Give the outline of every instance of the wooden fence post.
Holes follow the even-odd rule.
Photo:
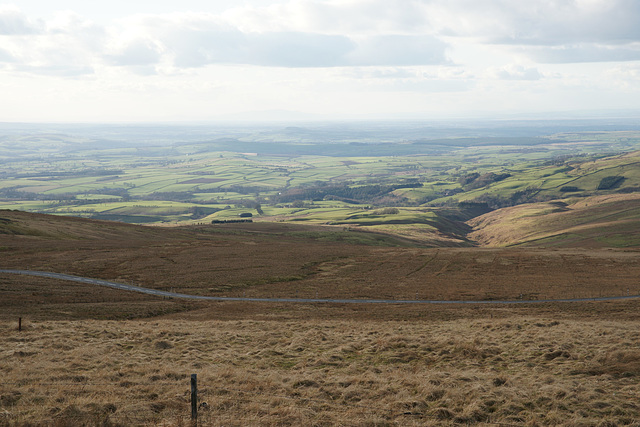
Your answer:
[[[22,319],[23,318],[19,317],[18,326],[18,330],[19,332],[22,331]]]
[[[197,399],[197,374],[191,374],[191,415],[192,425],[197,425],[198,408]]]

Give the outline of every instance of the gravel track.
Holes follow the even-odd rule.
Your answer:
[[[366,304],[501,304],[521,304],[570,302],[590,302],[624,300],[640,298],[640,295],[616,296],[589,298],[522,300],[404,300],[374,299],[333,299],[311,298],[266,298],[201,296],[170,292],[103,280],[58,273],[40,271],[5,269],[0,269],[0,274],[16,274],[43,277],[109,287],[117,289],[138,292],[161,297],[177,298],[195,300],[224,301],[265,302],[316,303]]]

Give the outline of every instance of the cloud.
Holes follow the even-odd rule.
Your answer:
[[[15,62],[15,59],[12,54],[7,51],[3,49],[0,49],[0,62],[6,62],[4,63],[11,62]]]
[[[449,62],[445,52],[447,44],[433,35],[421,33],[407,34],[407,30],[424,21],[416,11],[425,9],[419,0],[342,0],[338,1],[296,0],[264,7],[247,6],[233,9],[219,15],[203,13],[178,13],[159,15],[139,15],[129,17],[117,24],[124,30],[134,31],[137,37],[147,40],[147,48],[138,46],[146,61],[169,62],[177,68],[194,68],[214,64],[240,64],[296,68],[312,67],[443,64]],[[109,62],[117,61],[123,65],[132,60],[123,52],[111,52],[107,58]],[[120,50],[134,41],[120,43]],[[117,38],[118,28],[110,30]],[[158,53],[163,58],[151,58]]]
[[[36,34],[40,32],[40,28],[35,24],[29,21],[25,15],[20,10],[14,6],[6,5],[0,5],[0,35],[17,35]]]
[[[556,45],[580,42],[595,42],[615,44],[623,44],[640,39],[640,29],[637,24],[640,20],[640,3],[635,0],[557,0],[553,1],[535,0],[524,2],[508,0],[434,0],[425,2],[427,13],[438,34],[447,34],[452,36],[473,37],[489,42],[511,44]]]
[[[611,68],[607,72],[607,76],[612,79],[617,80],[622,79],[636,82],[636,83],[640,81],[640,66],[636,65],[637,66],[620,66]],[[640,89],[640,87],[637,88]]]
[[[141,16],[127,21],[128,28],[137,28],[136,38],[120,43],[119,52],[109,54],[106,59],[119,65],[134,64],[138,56],[140,63],[148,64],[165,62],[179,68],[195,68],[213,64],[238,64],[295,68],[308,67],[363,66],[392,66],[442,64],[450,62],[445,53],[447,45],[433,36],[393,34],[351,36],[342,34],[329,34],[299,31],[270,31],[266,32],[244,31],[214,15],[176,14],[171,16]]]
[[[342,70],[340,74],[349,78],[362,79],[407,79],[416,78],[421,75],[419,72],[408,67],[350,67]]]
[[[48,76],[65,77],[78,77],[93,74],[94,70],[92,67],[88,66],[69,64],[45,64],[43,65],[15,65],[9,68],[10,70],[15,71]]]
[[[41,21],[37,27],[31,24],[20,12],[10,8],[0,9],[0,17],[14,17],[12,25],[7,25],[8,20],[0,18],[0,26],[4,32],[0,39],[0,61],[9,62],[7,69],[14,72],[23,73],[74,77],[93,73],[95,52],[102,50],[104,36],[103,29],[91,22],[72,12],[59,12],[47,21]],[[7,10],[12,13],[7,14]]]
[[[349,53],[350,65],[379,65],[400,66],[445,64],[449,62],[445,53],[447,46],[444,42],[432,36],[414,35],[384,35],[367,37],[362,40],[354,51]]]
[[[557,46],[526,46],[521,48],[520,52],[525,54],[540,63],[573,63],[596,62],[614,62],[635,61],[640,60],[640,43],[635,43],[621,46],[617,45],[590,44],[563,45]]]
[[[247,32],[310,32],[330,34],[355,35],[370,35],[384,33],[424,33],[425,25],[431,25],[426,16],[427,10],[425,1],[421,0],[291,0],[269,5],[265,7],[246,6],[232,9],[223,14],[224,18],[241,30]]]
[[[635,44],[640,41],[640,0],[538,0],[526,1],[500,0],[294,0],[265,7],[247,7],[234,9],[225,14],[225,18],[239,29],[246,32],[312,32],[320,34],[339,34],[350,38],[398,35],[442,41],[444,36],[454,45],[456,39],[475,40],[476,43],[500,46],[541,62],[565,63],[637,60]],[[433,61],[413,59],[423,57],[422,52],[405,49],[407,56],[394,49],[403,47],[395,45],[391,51],[378,51],[377,65],[395,63],[401,65],[443,63],[443,57],[432,57]],[[435,49],[430,54],[437,55],[439,50]],[[357,58],[358,53],[352,53],[351,58]],[[361,52],[367,46],[360,46]]]
[[[185,29],[177,28],[170,32],[170,37],[157,36],[157,43],[166,47],[167,55],[175,67],[200,67],[212,64],[240,64],[285,67],[329,67],[345,64],[344,56],[353,50],[353,43],[347,37],[307,33],[245,33],[232,29]]]
[[[605,71],[603,80],[607,82],[619,90],[621,90],[628,94],[635,94],[640,91],[640,66],[636,65],[624,65],[614,67]]]
[[[636,0],[579,0],[531,1],[523,2],[507,0],[435,0],[428,2],[429,8],[442,24],[436,30],[436,34],[475,39],[480,44],[502,45],[513,52],[523,54],[535,61],[543,63],[570,63],[637,60],[640,40],[640,3]]]
[[[134,39],[124,45],[120,46],[112,53],[105,55],[105,58],[115,65],[122,66],[144,66],[158,63],[161,57],[158,47],[153,41],[145,39]]]
[[[354,42],[345,36],[302,33],[269,33],[265,34],[253,34],[246,37],[245,58],[240,58],[242,62],[251,64],[284,67],[329,67],[347,65],[347,55],[355,49]]]
[[[523,66],[511,64],[501,68],[493,68],[489,70],[489,74],[495,78],[505,80],[539,80],[543,77],[541,73],[535,68],[527,68]]]
[[[132,15],[100,26],[73,12],[60,12],[47,19],[36,21],[28,19],[16,6],[0,6],[0,61],[14,64],[14,70],[36,73],[66,75],[62,70],[68,66],[70,76],[89,74],[102,67],[119,67],[140,74],[151,74],[170,69],[176,72],[219,64],[233,64],[290,68],[363,67],[401,67],[431,65],[452,65],[447,51],[461,41],[492,46],[510,55],[520,55],[538,63],[572,63],[610,61],[634,61],[640,58],[640,0],[535,0],[524,2],[509,0],[283,0],[264,7],[252,6],[236,7],[220,14],[202,13],[184,13]],[[540,79],[537,69],[495,68],[493,76],[502,79]]]
[[[434,93],[450,93],[467,91],[472,89],[476,83],[472,75],[464,72],[454,72],[452,67],[444,66],[436,68],[430,67],[413,66],[411,67],[356,67],[342,68],[334,72],[336,80],[341,82],[339,89],[344,91],[377,92]]]

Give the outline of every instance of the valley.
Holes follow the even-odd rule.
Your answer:
[[[516,123],[513,128],[498,129],[487,126],[468,129],[448,129],[393,125],[374,133],[365,126],[342,129],[329,126],[244,129],[193,128],[199,139],[176,142],[164,138],[189,138],[189,132],[173,136],[179,128],[158,128],[155,141],[144,140],[132,129],[110,133],[118,138],[111,141],[99,141],[95,132],[38,134],[24,130],[17,135],[7,135],[0,151],[0,208],[163,226],[171,226],[233,221],[243,215],[255,222],[289,222],[355,228],[396,236],[422,246],[473,246],[486,244],[482,230],[473,231],[468,220],[497,209],[553,201],[567,205],[581,201],[587,206],[591,197],[603,210],[608,205],[597,202],[601,196],[612,195],[633,205],[640,183],[638,168],[639,133],[631,130],[595,132],[585,124],[565,124],[564,133],[556,123],[557,133],[546,134],[536,125]],[[616,223],[622,239],[608,241],[604,246],[632,246],[638,241],[626,230],[633,229],[633,219]],[[556,217],[556,233],[563,231]],[[506,131],[525,136],[505,136]],[[473,221],[476,227],[485,222]]]

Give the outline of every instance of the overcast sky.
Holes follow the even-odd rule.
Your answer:
[[[640,1],[636,0],[252,0],[113,0],[98,2],[83,0],[22,0],[13,4],[0,2],[0,121],[110,122],[115,121],[200,121],[232,117],[259,118],[279,116],[329,118],[461,118],[483,115],[505,117],[514,114],[585,112],[601,110],[640,110]]]

